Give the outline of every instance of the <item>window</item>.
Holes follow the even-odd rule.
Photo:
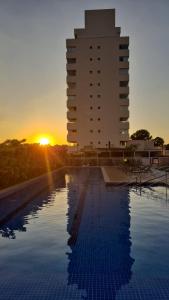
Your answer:
[[[91,84],[90,82],[90,86],[93,86],[92,82]]]
[[[96,84],[99,86],[100,86],[100,83]]]
[[[99,70],[96,72],[99,74],[102,72]]]
[[[100,131],[102,130],[98,130],[98,133],[102,132]]]
[[[96,119],[99,121],[100,121],[100,118]]]
[[[93,98],[93,95],[90,95],[90,98]]]
[[[99,98],[102,96],[99,94],[96,96]]]
[[[90,110],[94,109],[92,108],[94,107],[90,106]]]
[[[94,72],[91,70],[88,72],[91,74]]]
[[[91,145],[93,145],[93,142],[90,142]]]
[[[90,130],[90,133],[93,133],[93,130]]]
[[[68,77],[69,76],[76,76],[76,70],[67,70]]]
[[[90,118],[90,121],[93,121],[93,118]]]
[[[128,56],[120,56],[119,59],[120,62],[128,62]]]
[[[90,61],[93,61],[92,57],[91,59],[90,57]]]
[[[119,49],[126,50],[128,50],[128,46],[130,45],[127,44],[121,44],[120,46],[119,44]]]
[[[77,133],[77,130],[73,129],[75,130],[71,130],[72,133]]]
[[[120,99],[128,99],[128,94],[120,94]]]
[[[98,106],[98,110],[99,109],[102,107]]]
[[[76,58],[67,58],[67,63],[70,64],[75,64],[76,62]]]
[[[98,143],[99,144],[101,144],[99,140]]]
[[[120,87],[128,87],[128,81],[120,81],[119,83]]]
[[[99,56],[97,59],[99,62],[101,60]]]
[[[102,46],[97,46],[97,49],[100,49],[101,47]]]
[[[90,45],[89,49],[93,49],[92,45],[91,47]]]

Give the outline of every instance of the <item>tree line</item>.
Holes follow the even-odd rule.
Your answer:
[[[152,136],[148,130],[144,129],[139,129],[141,130],[138,130],[134,133],[131,135],[131,139],[134,140],[151,140],[152,138]],[[169,144],[164,145],[164,139],[162,137],[158,137],[158,136],[153,139],[155,147],[156,146],[161,147],[165,146],[166,150],[169,150]]]
[[[12,139],[4,142],[0,144],[0,189],[13,185],[43,174],[49,171],[57,169],[65,164],[66,155],[66,151],[67,151],[65,146],[42,146],[38,144],[28,144],[25,139],[22,140]]]

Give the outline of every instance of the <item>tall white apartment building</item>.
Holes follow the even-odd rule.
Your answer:
[[[124,146],[129,137],[129,124],[128,120],[129,116],[129,85],[129,48],[129,37],[125,36],[120,36],[120,28],[115,26],[115,9],[104,9],[102,10],[89,10],[85,11],[85,29],[74,29],[74,39],[67,39],[66,43],[67,49],[66,55],[67,59],[67,109],[68,107],[67,117],[68,121],[67,126],[68,133],[67,138],[68,142],[78,145],[79,149],[89,146],[96,148],[107,148],[111,147],[120,148]]]

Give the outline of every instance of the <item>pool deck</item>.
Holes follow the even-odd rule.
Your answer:
[[[169,173],[166,177],[166,172],[152,168],[150,172],[144,172],[126,173],[121,169],[117,167],[113,166],[105,166],[101,168],[105,184],[108,185],[158,185],[162,185],[169,186]]]

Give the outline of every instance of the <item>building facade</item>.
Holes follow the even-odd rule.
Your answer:
[[[85,11],[85,29],[74,29],[74,39],[67,39],[66,43],[67,49],[66,57],[67,59],[67,106],[68,110],[67,115],[67,131],[68,129],[67,141],[75,145],[78,145],[79,149],[89,146],[95,148],[108,148],[112,147],[119,148],[124,147],[129,138],[129,109],[129,41],[129,37],[125,36],[120,36],[120,28],[115,26],[115,9],[104,9],[102,10],[89,10]]]

